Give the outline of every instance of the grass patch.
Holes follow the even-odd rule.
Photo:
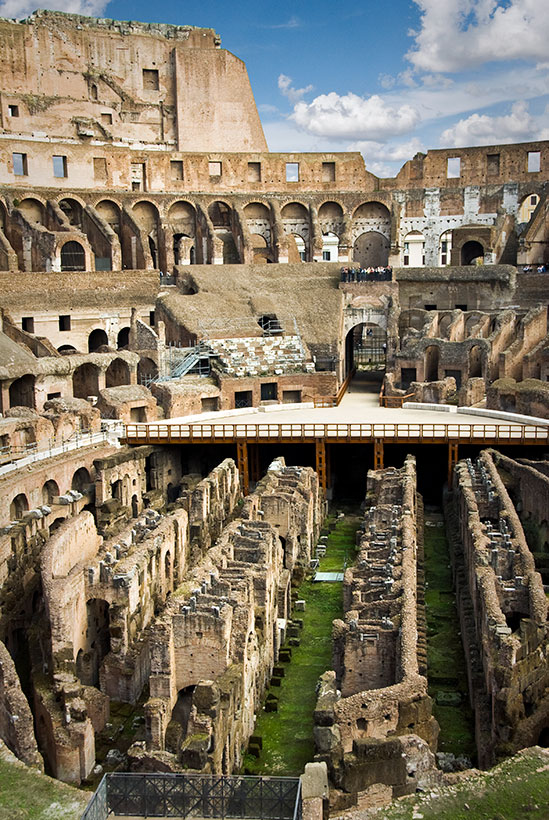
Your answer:
[[[76,789],[44,775],[17,762],[11,762],[0,755],[0,820],[79,820],[90,798],[90,794],[80,792]]]
[[[477,758],[474,734],[474,715],[469,703],[465,658],[459,637],[460,625],[453,592],[452,573],[443,517],[439,512],[425,515],[426,524],[424,534],[426,591],[425,595],[427,627],[427,653],[429,694],[434,700],[433,712],[440,726],[438,751],[468,756],[473,761]],[[448,697],[454,697],[461,694],[461,700],[451,706],[443,701]]]
[[[292,647],[292,661],[284,665],[285,674],[280,687],[271,687],[270,692],[279,698],[278,712],[259,711],[254,734],[261,736],[263,746],[259,759],[248,753],[243,761],[243,771],[252,774],[267,774],[283,776],[295,776],[301,774],[306,763],[312,760],[314,754],[313,731],[313,714],[316,701],[316,687],[319,676],[332,667],[332,648],[331,633],[333,620],[342,616],[342,583],[314,583],[308,578],[298,588],[298,597],[306,601],[306,612],[295,612],[294,616],[303,619],[300,647]],[[360,520],[356,515],[336,520],[331,515],[325,523],[326,528],[333,524],[334,528],[328,535],[326,556],[320,562],[321,571],[342,571],[345,561],[353,562],[355,553],[355,536]]]

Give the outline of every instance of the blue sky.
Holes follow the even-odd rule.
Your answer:
[[[369,170],[380,175],[392,175],[420,149],[549,139],[549,0],[388,0],[384,2],[340,0],[338,4],[324,0],[259,4],[251,1],[232,3],[211,0],[181,3],[160,0],[154,5],[140,0],[53,0],[44,7],[107,17],[212,27],[222,36],[222,46],[245,60],[270,151],[361,150]],[[0,15],[21,19],[36,6],[26,0],[0,0]]]

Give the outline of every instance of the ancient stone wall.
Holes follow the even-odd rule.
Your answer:
[[[425,636],[419,633],[418,592],[417,586],[418,564],[422,559],[421,503],[416,490],[415,460],[409,455],[402,469],[390,468],[369,472],[364,523],[359,538],[359,552],[354,565],[346,571],[344,581],[345,620],[334,621],[334,671],[323,675],[315,713],[316,760],[327,761],[331,780],[339,794],[337,799],[341,806],[352,805],[382,783],[394,797],[405,794],[433,776],[438,725],[432,716],[425,672]]]
[[[519,518],[489,451],[483,451],[475,463],[468,460],[458,464],[454,477],[455,508],[458,514],[460,539],[463,546],[463,561],[473,612],[476,644],[480,651],[485,689],[491,705],[489,725],[477,720],[477,745],[481,764],[486,765],[501,756],[536,743],[549,718],[549,702],[546,695],[548,680],[547,666],[544,660],[549,637],[547,626],[547,602],[540,574],[536,572],[534,558],[527,544]],[[466,616],[463,610],[463,599],[459,597],[462,618]]]

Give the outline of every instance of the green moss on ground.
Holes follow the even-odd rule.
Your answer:
[[[313,731],[313,714],[316,701],[316,687],[318,679],[326,670],[332,668],[332,621],[342,615],[342,583],[313,583],[310,579],[304,581],[297,590],[298,597],[306,601],[306,612],[294,612],[294,617],[303,620],[303,629],[300,633],[300,647],[292,647],[292,661],[282,665],[286,673],[280,685],[268,690],[279,699],[277,712],[259,711],[254,734],[261,736],[263,745],[259,759],[248,753],[244,758],[243,771],[252,774],[296,776],[302,773],[306,763],[312,760],[314,754]],[[352,563],[355,553],[355,534],[361,519],[349,515],[336,521],[331,515],[325,523],[325,528],[335,523],[335,528],[328,535],[326,556],[320,561],[321,571],[343,571],[345,559]]]
[[[363,820],[546,820],[549,816],[549,750],[533,747],[520,753],[487,772],[472,771],[452,785],[435,789],[429,793],[404,798],[378,810],[369,810],[360,815]]]
[[[31,769],[15,759],[5,748],[0,751],[0,820],[79,820],[86,807],[91,795],[78,790],[42,774],[35,769]]]
[[[465,659],[460,636],[460,625],[455,603],[448,546],[442,514],[438,513],[426,513],[424,538],[426,591],[425,593],[428,643],[427,652],[429,692],[434,701],[433,712],[441,728],[437,750],[467,757],[475,761],[476,753],[474,733],[474,716],[469,704]],[[452,705],[446,705],[443,698],[454,697],[457,692],[462,700]]]

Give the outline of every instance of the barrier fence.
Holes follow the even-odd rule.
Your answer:
[[[82,820],[105,820],[109,817],[144,817],[199,818],[246,820],[301,820],[301,783],[299,778],[179,774],[140,774],[115,772],[105,775],[82,816]]]

